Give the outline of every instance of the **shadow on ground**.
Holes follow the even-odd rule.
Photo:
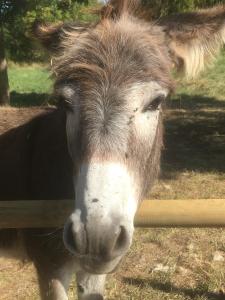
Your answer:
[[[186,296],[190,297],[190,299],[194,299],[197,297],[204,297],[205,299],[212,300],[223,300],[225,299],[225,295],[222,291],[218,293],[214,292],[210,292],[205,290],[204,291],[202,287],[190,289],[192,288],[178,288],[173,285],[169,282],[163,282],[165,283],[155,280],[148,279],[132,278],[127,278],[125,277],[122,279],[125,284],[128,284],[133,286],[137,286],[140,288],[149,288],[155,290],[166,293],[175,294]]]
[[[16,107],[25,107],[36,106],[47,105],[49,102],[50,97],[49,94],[44,93],[40,94],[36,93],[18,93],[14,91],[12,92],[11,93],[11,106]]]
[[[225,101],[220,101],[214,98],[198,96],[179,95],[168,103],[168,108],[165,120],[165,135],[164,142],[165,148],[163,152],[162,165],[162,178],[170,178],[183,171],[212,172],[225,172]]]

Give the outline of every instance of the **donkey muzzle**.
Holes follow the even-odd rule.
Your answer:
[[[123,222],[118,222],[118,219],[110,224],[105,223],[100,220],[96,220],[85,224],[81,222],[75,212],[69,219],[64,229],[64,242],[67,249],[75,256],[79,259],[82,266],[86,271],[93,273],[93,272],[100,273],[105,270],[106,265],[111,265],[107,273],[112,271],[130,247],[132,236],[126,226]]]

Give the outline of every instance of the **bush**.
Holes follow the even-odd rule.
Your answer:
[[[20,9],[17,14],[15,10],[10,11],[5,18],[4,24],[5,42],[5,46],[8,58],[13,61],[20,62],[34,62],[45,61],[46,53],[34,46],[36,44],[32,38],[30,30],[34,21],[37,19],[49,22],[78,20],[82,22],[88,22],[94,20],[95,17],[90,13],[90,8],[97,5],[96,0],[90,0],[89,2],[86,0],[55,0],[51,1],[43,0],[39,1],[35,0],[22,0],[27,2],[25,9]]]

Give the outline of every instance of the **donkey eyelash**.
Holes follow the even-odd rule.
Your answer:
[[[74,111],[79,108],[79,105],[74,103],[73,102],[73,101],[66,99],[64,99],[63,102],[64,108],[68,111]]]
[[[61,95],[58,95],[58,97],[56,99],[58,106],[63,108],[66,111],[72,111],[74,110],[73,105],[73,103],[71,99],[67,99]]]
[[[165,95],[161,95],[157,97],[149,103],[144,107],[143,112],[152,111],[156,111],[162,103],[163,102],[164,102],[166,98]]]
[[[73,103],[72,102],[70,99],[64,99],[64,102],[68,105],[72,106]]]

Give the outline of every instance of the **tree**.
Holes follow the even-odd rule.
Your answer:
[[[88,11],[89,6],[96,5],[96,0],[50,0],[25,0],[26,4],[26,8],[13,16],[13,19],[10,15],[5,22],[5,41],[7,54],[10,59],[17,62],[32,62],[37,61],[37,62],[45,60],[46,54],[33,46],[34,42],[31,37],[30,31],[32,24],[36,19],[48,22],[76,20],[83,21],[88,21],[94,18]]]
[[[7,71],[7,63],[5,55],[4,43],[4,39],[3,28],[0,24],[0,105],[6,105],[10,103],[10,99],[9,86]]]
[[[10,100],[9,85],[7,69],[7,62],[5,52],[5,43],[4,30],[5,24],[7,20],[10,16],[12,19],[14,15],[25,8],[25,1],[23,0],[16,1],[14,0],[0,0],[0,105],[6,105],[10,104]]]
[[[30,29],[35,19],[41,19],[44,21],[56,21],[75,18],[82,19],[81,7],[83,7],[88,4],[88,0],[54,0],[50,1],[46,0],[0,0],[0,105],[5,105],[10,104],[9,82],[7,72],[7,65],[6,54],[12,60],[17,61],[39,61],[43,59],[44,55],[39,51],[35,51],[33,45],[32,41],[29,35]],[[96,1],[92,0],[90,2],[94,3]]]

